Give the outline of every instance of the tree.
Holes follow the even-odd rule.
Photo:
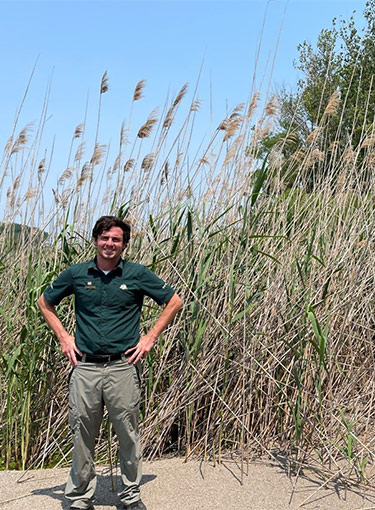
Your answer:
[[[295,142],[292,146],[286,144],[283,149],[284,154],[289,162],[297,146],[307,154],[316,150],[319,157],[311,166],[311,182],[316,173],[332,174],[332,168],[337,167],[344,152],[350,148],[358,153],[356,159],[356,166],[359,171],[368,169],[366,158],[370,147],[375,144],[375,0],[368,0],[364,12],[366,26],[360,30],[356,27],[353,15],[349,20],[332,20],[332,28],[321,30],[315,47],[305,41],[298,46],[299,59],[295,66],[304,74],[299,81],[295,92],[287,92],[284,88],[279,92],[280,114],[278,129],[274,136],[293,132]]]

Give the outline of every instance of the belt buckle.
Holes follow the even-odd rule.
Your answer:
[[[110,362],[111,362],[111,355],[109,354],[104,355],[105,358],[107,363]]]

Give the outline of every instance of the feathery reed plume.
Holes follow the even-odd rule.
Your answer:
[[[186,94],[188,89],[188,83],[185,83],[177,95],[173,103],[173,107],[175,108],[181,101]]]
[[[150,136],[152,132],[152,130],[154,126],[157,122],[158,121],[157,114],[158,109],[156,109],[152,111],[145,124],[142,125],[137,134],[138,138],[145,138]]]
[[[144,157],[142,161],[141,168],[146,171],[149,171],[153,166],[155,160],[155,156],[152,152]]]
[[[165,180],[166,182],[168,179],[170,166],[168,161],[166,161],[163,168],[163,177]]]
[[[260,97],[260,92],[258,91],[256,92],[255,92],[251,100],[248,109],[247,116],[248,120],[252,116],[256,109],[257,108]]]
[[[245,106],[245,103],[239,103],[233,110],[230,116],[230,119],[232,119],[242,114],[243,110]]]
[[[126,139],[126,132],[124,122],[124,120],[121,125],[120,134],[120,146],[121,146],[125,143]]]
[[[169,109],[166,115],[165,119],[163,123],[163,128],[167,128],[170,127],[174,119],[175,111],[178,105],[186,94],[188,89],[188,85],[187,83],[183,85],[183,86],[177,95],[172,105]]]
[[[167,128],[170,127],[174,119],[175,111],[178,105],[186,94],[188,89],[188,85],[187,83],[183,85],[183,86],[177,95],[172,105],[169,109],[166,115],[165,119],[163,123],[163,128]]]
[[[360,147],[361,148],[373,147],[375,144],[375,135],[370,135],[365,138]]]
[[[306,141],[308,143],[314,143],[321,134],[322,134],[323,128],[319,126],[319,127],[316,128],[307,136]]]
[[[105,71],[102,77],[100,89],[100,94],[103,94],[109,90],[108,77],[107,71]]]
[[[226,131],[228,127],[229,120],[230,119],[226,118],[218,125],[217,130],[222,130]]]
[[[334,115],[337,111],[340,101],[339,93],[337,89],[336,91],[334,91],[330,98],[326,108],[324,112],[325,115],[329,116]]]
[[[11,154],[16,153],[23,149],[29,138],[29,132],[32,127],[33,123],[30,123],[22,129],[19,134],[12,148],[11,153]]]
[[[85,142],[81,142],[78,147],[75,154],[74,159],[74,161],[78,161],[78,160],[82,159],[83,153],[84,155],[85,144],[86,144]]]
[[[10,136],[6,144],[4,149],[6,153],[7,152],[10,151],[13,143],[13,136]]]
[[[60,203],[63,209],[66,209],[69,203],[72,191],[72,188],[68,188],[61,194],[60,199]]]
[[[135,101],[140,100],[143,96],[143,90],[145,86],[147,80],[143,79],[139,81],[136,86],[135,89],[133,97],[133,101]]]
[[[115,173],[118,169],[120,167],[121,155],[117,155],[117,156],[113,165],[113,168],[112,173]]]
[[[62,174],[58,180],[58,184],[62,184],[67,180],[71,179],[73,175],[73,171],[76,169],[72,167],[68,167]]]
[[[352,145],[350,144],[349,144],[344,151],[342,158],[343,163],[347,165],[349,164],[349,165],[353,164],[356,158],[356,153],[353,149]]]
[[[38,169],[38,175],[39,175],[45,172],[45,158],[44,158],[39,162]]]
[[[74,138],[78,138],[82,136],[84,127],[84,125],[85,124],[81,123],[75,128],[74,134]]]
[[[239,128],[243,120],[243,117],[236,113],[237,114],[232,114],[231,118],[229,120],[227,125],[226,132],[223,138],[223,142],[234,136]]]
[[[318,162],[324,162],[325,153],[317,148],[311,151],[311,152],[306,159],[306,163],[305,164],[306,168],[309,168]]]
[[[306,155],[304,151],[300,149],[299,149],[293,153],[289,158],[289,160],[293,163],[299,163],[304,160],[304,159]]]
[[[91,164],[87,162],[83,165],[80,176],[77,180],[76,187],[76,191],[78,191],[82,185],[86,180],[92,176]]]
[[[202,103],[202,100],[200,99],[196,99],[196,100],[192,102],[190,109],[191,112],[195,112],[198,111]]]
[[[183,155],[183,152],[179,152],[177,155],[174,167],[174,171],[178,170],[180,166],[181,159]]]
[[[98,165],[101,161],[104,154],[105,153],[106,145],[101,145],[98,143],[96,143],[95,146],[93,154],[91,158],[90,163],[93,165]]]
[[[17,176],[13,182],[12,189],[13,187],[13,191],[16,191],[19,187],[21,179],[21,175]]]
[[[279,105],[276,96],[272,96],[267,103],[265,107],[265,114],[272,117],[276,115],[279,109]]]
[[[29,188],[25,194],[23,201],[27,201],[33,198],[37,195],[37,189],[35,188]]]
[[[133,167],[134,169],[135,161],[134,159],[130,159],[126,161],[123,168],[124,170],[124,172],[127,172],[130,171]]]
[[[224,166],[235,156],[237,149],[236,147],[231,147],[231,148],[226,154],[223,164]]]

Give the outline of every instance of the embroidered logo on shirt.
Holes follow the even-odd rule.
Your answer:
[[[94,283],[92,281],[88,281],[86,286],[84,287],[87,289],[96,289],[96,286],[92,284]]]
[[[121,284],[119,288],[122,290],[127,290],[128,289],[126,284]]]

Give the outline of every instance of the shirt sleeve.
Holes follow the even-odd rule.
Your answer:
[[[175,294],[175,290],[164,281],[157,276],[150,270],[145,266],[141,274],[141,288],[144,294],[154,299],[159,306],[165,303]]]
[[[43,294],[46,300],[54,306],[58,305],[63,298],[73,293],[72,281],[72,277],[70,267],[59,275],[55,281],[50,284]]]

